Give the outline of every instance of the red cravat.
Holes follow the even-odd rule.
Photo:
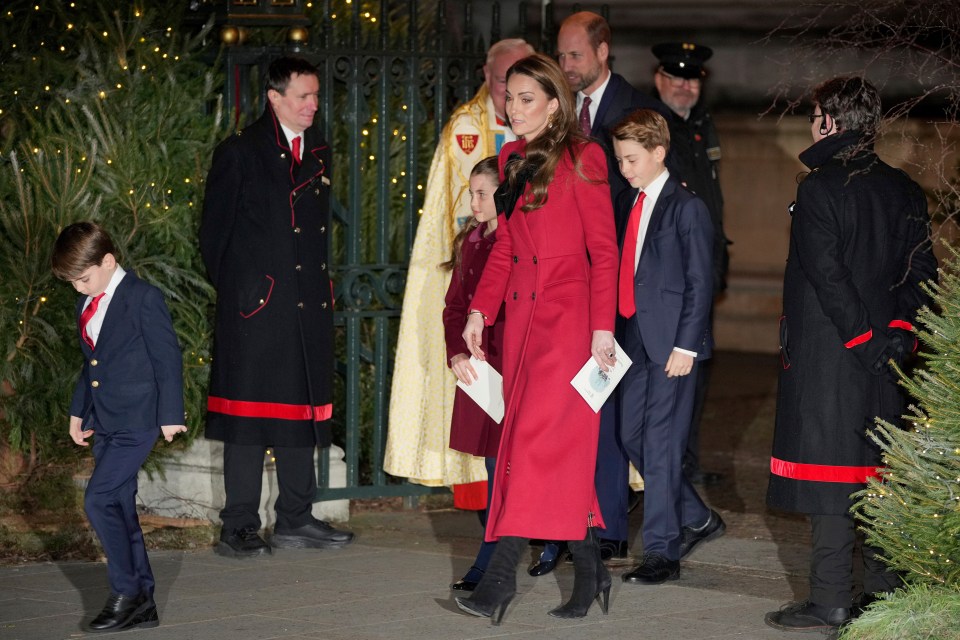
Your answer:
[[[590,137],[592,128],[590,118],[589,107],[592,102],[590,97],[584,97],[581,109],[579,115],[579,125],[584,136]]]
[[[619,275],[618,298],[618,307],[620,315],[627,319],[636,314],[634,279],[635,271],[635,260],[639,231],[640,221],[645,194],[642,190],[630,213],[624,238]]]
[[[295,162],[299,164],[301,160],[301,136],[297,135],[292,142],[292,151]]]
[[[79,326],[82,338],[88,345],[92,349],[96,348],[91,338],[87,335],[86,327],[91,318],[94,316],[98,308],[100,301],[106,293],[101,293],[92,299],[92,300],[82,312],[79,321]]]

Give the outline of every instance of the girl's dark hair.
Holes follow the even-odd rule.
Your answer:
[[[579,174],[579,161],[577,152],[587,140],[580,130],[573,96],[561,69],[553,59],[543,54],[538,53],[522,59],[512,65],[506,75],[507,80],[514,75],[524,75],[536,81],[546,94],[548,99],[557,99],[559,108],[549,117],[547,127],[533,140],[528,142],[525,151],[526,157],[519,162],[512,163],[505,168],[506,177],[512,188],[518,174],[528,162],[537,168],[529,182],[532,200],[521,207],[525,213],[539,208],[546,204],[548,186],[552,182],[555,170],[563,154],[568,153]]]
[[[451,259],[439,265],[442,269],[453,271],[461,265],[462,245],[465,239],[479,224],[476,217],[471,217],[454,237]],[[490,178],[496,188],[499,184],[499,169],[497,156],[491,156],[483,159],[474,166],[470,174],[470,178],[480,175],[484,175]]]

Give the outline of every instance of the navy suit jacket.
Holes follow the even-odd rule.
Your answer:
[[[629,189],[629,185],[620,172],[614,155],[610,130],[627,115],[638,109],[644,108],[655,110],[666,118],[672,113],[661,101],[638,91],[625,79],[617,73],[612,73],[597,110],[590,133],[603,147],[608,160],[608,177],[611,187],[611,196],[615,200],[623,190]]]
[[[711,357],[713,343],[709,321],[713,295],[713,227],[709,213],[703,201],[681,186],[674,176],[669,176],[652,211],[635,276],[634,285],[637,314],[629,320],[618,317],[618,323],[637,322],[647,355],[656,363],[665,364],[674,347],[696,352],[698,361]],[[619,246],[622,254],[625,230],[630,211],[638,193],[638,189],[631,188],[621,193],[615,211]]]
[[[169,313],[160,290],[138,278],[132,271],[127,271],[110,300],[96,346],[93,350],[80,337],[80,344],[85,360],[81,374],[74,391],[69,414],[82,418],[84,430],[97,427],[107,431],[159,429],[162,425],[184,425],[182,370],[182,356]],[[78,319],[86,296],[81,296],[77,303],[76,311]]]

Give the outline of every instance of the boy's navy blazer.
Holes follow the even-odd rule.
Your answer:
[[[131,271],[127,271],[110,301],[96,346],[93,350],[80,338],[80,344],[85,360],[81,374],[74,391],[70,414],[82,418],[84,430],[96,425],[106,431],[158,429],[162,425],[184,425],[182,370],[182,355],[162,293],[159,289],[141,280]],[[75,313],[79,319],[86,296],[80,296]]]
[[[713,343],[709,320],[713,297],[712,255],[713,247],[713,226],[706,205],[671,176],[667,180],[652,211],[635,276],[634,285],[637,314],[628,321],[618,316],[618,323],[637,322],[646,352],[654,362],[665,364],[674,347],[696,352],[698,361],[711,357]],[[638,189],[630,188],[620,193],[615,208],[618,242],[622,254],[625,230],[631,209],[638,195]]]

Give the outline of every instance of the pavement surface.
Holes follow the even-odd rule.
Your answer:
[[[537,579],[519,571],[518,594],[500,626],[460,613],[447,586],[469,569],[482,532],[475,515],[447,508],[367,511],[354,514],[348,526],[358,534],[355,544],[335,551],[286,550],[248,561],[218,558],[211,550],[187,552],[151,551],[161,623],[157,629],[124,632],[124,637],[154,640],[366,639],[416,640],[491,638],[558,639],[602,638],[607,639],[780,639],[794,636],[765,627],[763,614],[807,593],[808,526],[803,518],[768,511],[763,504],[775,404],[777,362],[772,356],[722,353],[717,358],[703,423],[703,467],[724,474],[721,482],[701,492],[728,524],[726,536],[701,546],[683,562],[680,579],[657,586],[624,585],[618,577],[630,568],[632,558],[609,565],[614,580],[608,616],[595,603],[583,620],[558,620],[546,614],[571,596],[573,581],[573,565],[561,564],[555,572]],[[80,626],[100,609],[108,593],[105,564],[60,562],[0,567],[0,640],[54,640],[87,636]],[[642,508],[631,515],[631,553],[639,555]],[[532,561],[539,550],[532,546],[526,561]]]

